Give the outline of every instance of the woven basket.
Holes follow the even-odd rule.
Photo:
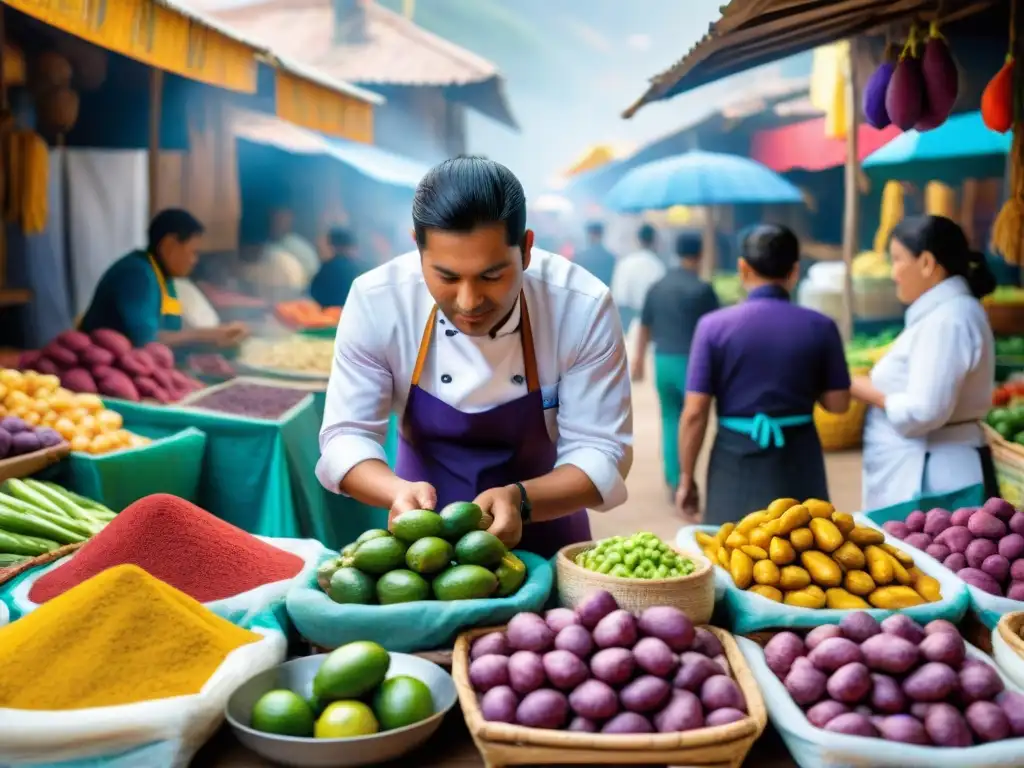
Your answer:
[[[985,302],[984,307],[994,334],[998,336],[1012,336],[1024,334],[1024,303],[1009,303],[1003,304],[992,302]]]
[[[987,442],[991,451],[1001,497],[1015,506],[1024,506],[1024,447],[1007,441],[998,433],[987,425],[983,424]]]
[[[452,673],[467,726],[487,768],[499,768],[516,765],[673,765],[693,767],[740,768],[754,742],[764,730],[767,720],[766,709],[758,687],[743,656],[729,633],[715,627],[706,626],[721,642],[733,676],[745,697],[749,716],[743,720],[722,726],[675,733],[632,735],[606,735],[531,728],[484,720],[468,674],[470,646],[475,637],[505,628],[495,627],[472,630],[459,636],[455,644]]]
[[[0,568],[0,585],[5,584],[27,570],[52,563],[72,553],[81,547],[86,542],[80,542],[63,546],[39,556],[10,567]]]
[[[999,620],[996,630],[1003,641],[1024,661],[1024,639],[1022,639],[1022,633],[1024,633],[1024,611],[1018,611],[1006,614]]]
[[[846,413],[842,414],[835,414],[827,411],[819,405],[814,406],[814,421],[823,450],[829,452],[852,450],[861,446],[863,429],[867,411],[867,404],[859,400],[853,399]]]
[[[691,575],[662,579],[625,579],[585,569],[573,561],[578,552],[594,547],[593,541],[564,546],[556,556],[557,587],[560,603],[573,609],[593,592],[603,590],[609,592],[623,609],[636,613],[653,606],[673,606],[683,611],[696,624],[705,624],[710,620],[714,606],[714,566],[703,554],[681,553],[694,562],[696,569]]]

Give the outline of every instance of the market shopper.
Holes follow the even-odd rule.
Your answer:
[[[979,299],[995,290],[996,282],[982,254],[972,252],[960,227],[948,218],[937,216],[914,216],[899,222],[890,238],[890,252],[898,296],[908,307],[904,330],[868,376],[855,377],[851,393],[870,405],[864,433],[863,505],[868,510],[903,502],[924,494],[938,494],[984,483],[987,497],[998,496],[994,467],[980,424],[991,407],[995,370],[994,336]]]
[[[685,404],[680,427],[681,480],[676,499],[679,510],[687,519],[699,517],[700,500],[694,472],[714,401],[719,426],[709,464],[705,513],[709,524],[733,521],[782,497],[829,499],[824,458],[812,415],[816,402],[832,413],[845,413],[850,403],[850,379],[840,335],[834,322],[820,313],[791,304],[790,295],[798,279],[799,244],[795,234],[781,225],[760,225],[744,237],[738,267],[748,298],[741,304],[714,312],[700,319],[690,351]]]
[[[358,241],[353,233],[347,228],[336,227],[329,232],[328,241],[332,254],[320,267],[310,286],[310,297],[323,307],[333,307],[344,306],[354,280],[370,268],[370,264],[360,257]]]
[[[577,255],[574,261],[600,280],[607,286],[611,285],[617,258],[604,244],[604,225],[597,221],[587,224],[586,231],[587,245]]]
[[[695,329],[701,317],[719,308],[719,302],[712,286],[699,278],[702,252],[702,238],[698,232],[686,231],[678,234],[675,248],[677,263],[648,293],[643,305],[639,332],[631,362],[632,380],[642,382],[645,372],[647,350],[650,343],[654,344],[655,384],[661,410],[664,477],[673,495],[679,484],[679,426],[685,394],[687,365]]]
[[[526,228],[526,198],[519,180],[504,166],[484,158],[460,157],[443,162],[427,173],[416,190],[412,212],[417,249],[358,277],[352,288],[337,333],[335,361],[328,387],[317,477],[331,491],[345,493],[370,506],[390,508],[391,518],[413,508],[440,508],[454,501],[474,501],[495,520],[489,530],[507,543],[549,556],[564,544],[590,539],[586,508],[609,510],[626,500],[625,479],[632,461],[632,411],[623,335],[608,289],[587,272],[564,258],[533,248],[533,233]],[[388,467],[383,446],[391,412],[401,416],[401,439],[395,472]]]
[[[638,318],[642,310],[645,298],[650,288],[664,276],[667,270],[665,263],[655,252],[657,237],[656,229],[651,224],[643,224],[638,231],[637,237],[640,249],[619,260],[613,274],[611,286],[612,296],[619,311],[624,331],[628,333],[634,320]]]
[[[244,324],[232,323],[203,328],[183,328],[182,307],[177,293],[174,279],[189,277],[198,262],[198,247],[204,230],[202,224],[187,211],[180,209],[165,209],[157,214],[149,224],[147,249],[132,251],[109,267],[99,281],[90,304],[78,326],[85,332],[106,328],[122,332],[137,348],[155,340],[172,347],[187,347],[211,345],[222,347],[236,346],[249,334]]]

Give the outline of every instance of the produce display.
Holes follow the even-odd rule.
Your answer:
[[[297,388],[278,387],[241,381],[231,381],[189,403],[189,407],[219,412],[226,414],[273,420],[280,419],[310,394]]]
[[[153,577],[196,600],[204,603],[228,598],[270,583],[296,577],[303,567],[303,560],[232,525],[183,499],[166,494],[156,494],[140,499],[127,507],[68,561],[37,579],[29,591],[29,599],[36,604],[48,603],[74,591],[77,587],[110,568],[128,564],[140,567]]]
[[[337,327],[342,311],[342,307],[322,307],[316,302],[310,299],[300,299],[291,301],[280,302],[275,307],[275,313],[281,321],[293,328],[316,329]]]
[[[1001,285],[996,288],[994,292],[983,298],[983,304],[996,304],[1013,305],[1024,304],[1024,288],[1015,286]]]
[[[61,438],[69,442],[73,451],[100,454],[147,445],[150,440],[123,429],[123,420],[120,414],[104,408],[102,400],[95,393],[77,394],[63,387],[56,376],[29,370],[0,369],[0,434],[0,450],[7,441],[4,434],[10,437],[7,455],[16,455],[59,443]]]
[[[1024,336],[1012,336],[1010,337],[1000,337],[995,340],[995,348],[997,357],[1024,357]]]
[[[876,529],[857,525],[851,515],[836,511],[829,502],[813,499],[800,503],[793,499],[777,499],[765,510],[753,512],[735,524],[726,522],[715,535],[699,532],[696,539],[711,560],[728,571],[736,586],[771,600],[796,607],[816,609],[900,609],[941,600],[939,581],[915,568],[911,555],[886,543],[884,534]]]
[[[864,251],[856,256],[852,262],[851,273],[854,278],[883,279],[890,279],[892,274],[892,266],[886,254],[873,251]]]
[[[593,548],[583,550],[576,554],[574,563],[589,570],[621,578],[648,579],[662,579],[686,576],[694,572],[696,567],[692,560],[678,553],[652,533],[642,532],[626,537],[617,536],[598,541]]]
[[[236,374],[235,368],[223,355],[205,353],[189,355],[186,362],[188,370],[197,375],[216,377],[226,379],[233,378]]]
[[[108,569],[0,630],[0,708],[31,710],[72,710],[119,705],[198,693],[232,650],[260,640],[260,636],[236,626],[208,610],[196,601],[132,564]]]
[[[197,285],[206,297],[216,308],[224,310],[241,309],[258,310],[267,308],[267,302],[259,298],[221,288],[207,281],[200,281]]]
[[[433,599],[444,601],[507,597],[517,592],[526,579],[526,565],[494,535],[479,529],[482,513],[477,505],[465,502],[448,504],[440,513],[426,510],[412,510],[395,518],[389,531],[369,530],[343,549],[339,556],[322,564],[318,572],[318,584],[337,603],[386,605]]]
[[[936,558],[971,586],[991,594],[1024,601],[1024,511],[1018,511],[1004,499],[992,498],[979,508],[962,508],[952,512],[938,508],[925,512],[919,510],[910,513],[904,521],[889,521],[883,524],[885,531]]]
[[[63,332],[40,351],[23,353],[19,368],[59,376],[62,387],[74,392],[96,394],[137,402],[145,398],[164,403],[176,402],[203,385],[175,369],[173,352],[163,344],[152,342],[137,350],[125,336],[114,330],[99,329],[88,334],[73,330]]]
[[[299,374],[329,377],[334,357],[334,339],[324,339],[305,336],[295,336],[284,339],[249,339],[241,345],[238,361],[243,364],[252,367]]]
[[[745,293],[738,273],[716,273],[712,279],[712,285],[715,293],[718,298],[721,305],[726,306],[734,305],[740,303],[745,297]]]
[[[101,504],[73,493],[54,483],[42,482],[32,479],[11,479],[4,483],[0,495],[0,567],[8,567],[56,549],[63,545],[85,542],[102,531],[110,521],[115,520],[115,513]]]
[[[846,346],[846,357],[849,367],[854,369],[861,368],[871,368],[884,355],[899,333],[898,329],[891,329],[875,335],[869,335],[859,334],[854,336]]]
[[[258,699],[252,710],[250,726],[257,731],[296,738],[353,738],[409,726],[431,717],[436,712],[431,689],[422,681],[410,675],[387,676],[391,661],[390,654],[376,642],[360,641],[342,646],[327,655],[314,677],[311,696],[307,699],[295,691],[279,689],[268,692]]]
[[[839,625],[824,625],[811,630],[804,638],[792,632],[777,633],[764,647],[766,662],[813,726],[835,733],[876,738],[902,743],[955,748],[1024,736],[1024,695],[1004,689],[1004,683],[993,665],[970,655],[955,625],[939,619],[922,627],[906,615],[894,614],[880,623],[867,613],[856,612],[846,615]]]
[[[1024,382],[1008,382],[997,388],[993,394],[993,408],[986,417],[987,424],[991,427],[1005,439],[1024,445]]]
[[[620,608],[611,594],[603,591],[592,593],[574,610],[555,608],[542,615],[521,612],[510,620],[505,630],[482,635],[472,643],[468,673],[485,720],[539,728],[610,734],[677,732],[716,726],[741,720],[747,716],[747,701],[733,678],[719,639],[705,628],[695,627],[683,611],[667,606],[646,608],[638,617]]]

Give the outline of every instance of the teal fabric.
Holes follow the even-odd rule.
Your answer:
[[[62,484],[79,494],[95,500],[118,512],[140,498],[156,493],[171,494],[197,503],[207,438],[204,433],[191,426],[168,434],[143,428],[136,430],[140,435],[155,438],[151,445],[98,456],[81,453],[72,453],[67,461],[61,464]]]
[[[760,413],[753,417],[723,417],[718,422],[720,426],[735,432],[749,436],[763,450],[767,450],[770,446],[781,450],[785,445],[784,428],[802,426],[813,423],[813,415],[803,415],[784,417],[773,417]]]
[[[457,635],[468,628],[503,625],[517,613],[541,611],[547,602],[554,582],[553,570],[549,561],[530,552],[514,551],[527,567],[527,579],[518,592],[506,598],[451,601],[421,601],[383,606],[342,604],[334,603],[318,586],[315,573],[309,576],[305,583],[297,583],[287,595],[287,610],[292,623],[305,639],[322,648],[332,649],[357,640],[371,640],[394,652],[415,652],[450,647]]]
[[[686,377],[689,355],[661,354],[656,353],[654,357],[655,377],[655,384],[661,411],[663,470],[666,485],[673,490],[679,486],[680,470],[678,431],[685,397]]]
[[[316,479],[315,466],[319,457],[318,435],[320,426],[314,408],[313,397],[307,397],[279,422],[235,416],[184,408],[139,404],[110,400],[106,406],[122,414],[127,428],[175,432],[189,426],[198,427],[208,436],[197,503],[223,519],[252,533],[280,538],[314,538],[335,550],[353,540],[366,529],[386,526],[387,512],[369,508],[351,499],[327,492]]]

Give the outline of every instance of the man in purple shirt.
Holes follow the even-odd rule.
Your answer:
[[[708,469],[706,522],[713,524],[735,521],[747,513],[764,508],[776,498],[829,499],[824,459],[812,415],[816,402],[835,414],[848,410],[850,381],[842,340],[834,322],[822,314],[790,303],[790,292],[799,278],[799,243],[793,232],[779,225],[762,225],[753,229],[743,240],[738,268],[748,298],[744,303],[708,314],[699,321],[690,351],[686,399],[680,427],[681,479],[676,499],[679,510],[689,519],[699,518],[700,499],[693,471],[702,446],[713,399],[719,426]]]

